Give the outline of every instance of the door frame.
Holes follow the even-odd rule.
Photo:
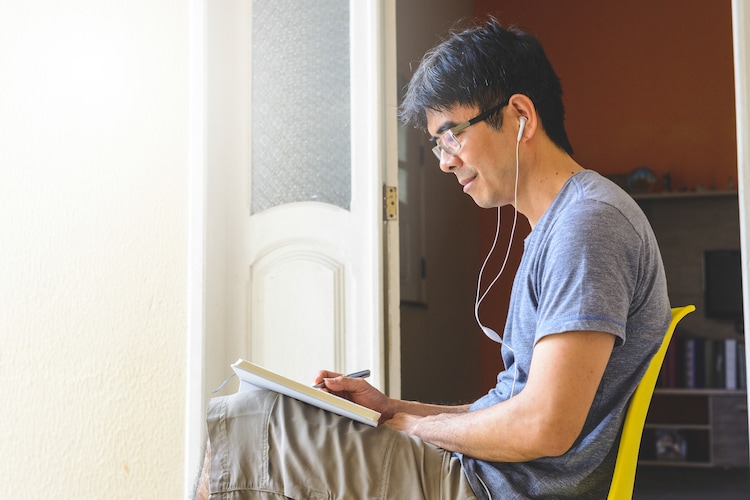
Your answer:
[[[732,22],[733,30],[735,93],[737,146],[738,178],[738,193],[740,228],[740,242],[742,257],[743,298],[744,316],[744,327],[745,345],[750,345],[750,295],[750,266],[747,261],[750,254],[750,207],[748,197],[750,190],[750,8],[745,0],[732,0]],[[746,365],[750,358],[750,352],[746,351]],[[748,404],[750,404],[750,392],[748,392]],[[750,417],[747,424],[750,433]]]
[[[207,172],[206,151],[207,128],[206,121],[206,4],[207,0],[189,0],[189,108],[188,189],[188,242],[186,352],[184,462],[184,498],[192,498],[194,482],[200,468],[206,435],[204,418],[206,399],[204,395],[205,323],[205,297],[204,286],[206,274],[205,262],[206,220],[206,176]]]

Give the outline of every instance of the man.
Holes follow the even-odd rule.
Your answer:
[[[450,407],[391,399],[364,381],[325,371],[315,377],[330,391],[383,413],[380,426],[371,429],[272,393],[241,394],[213,401],[209,409],[210,485],[217,498],[606,498],[615,462],[618,439],[628,401],[662,340],[671,316],[658,244],[644,215],[630,197],[606,179],[574,162],[564,126],[560,82],[536,39],[515,29],[504,29],[493,19],[483,25],[454,34],[427,54],[411,80],[400,114],[402,120],[427,130],[436,144],[434,151],[444,172],[455,174],[463,190],[482,208],[511,204],[528,219],[532,229],[513,286],[508,318],[502,339],[484,326],[485,333],[501,342],[505,370],[498,374],[497,385],[472,405]]]

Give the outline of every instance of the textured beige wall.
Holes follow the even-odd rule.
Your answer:
[[[187,248],[188,52],[188,2],[173,0],[67,0],[28,0],[0,3],[0,265],[0,421],[0,499],[59,498],[180,498],[183,493],[184,388]]]

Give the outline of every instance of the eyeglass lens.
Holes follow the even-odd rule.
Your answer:
[[[461,147],[460,143],[455,136],[452,130],[449,129],[436,140],[437,144],[432,150],[436,157],[440,160],[442,159],[442,151],[444,151],[450,155],[454,155],[458,153]]]

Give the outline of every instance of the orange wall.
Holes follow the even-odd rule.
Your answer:
[[[566,127],[575,152],[575,159],[585,167],[607,174],[627,173],[640,166],[648,166],[660,177],[668,171],[675,189],[695,189],[699,184],[724,190],[728,182],[737,185],[737,170],[732,47],[731,5],[729,0],[707,2],[703,0],[634,0],[619,3],[588,0],[557,2],[545,0],[475,0],[476,16],[492,14],[505,25],[516,24],[535,34],[541,41],[562,82],[566,107]],[[515,266],[507,271],[482,305],[482,321],[501,332],[507,312],[507,300]],[[488,340],[483,345],[482,381],[487,386],[492,386],[498,369],[497,346]],[[483,211],[481,223],[481,250],[487,252],[495,229],[495,211]],[[506,207],[503,211],[503,241],[498,244],[497,253],[504,254],[512,220],[512,210]],[[522,225],[522,230],[514,240],[514,256],[518,258],[527,226]],[[498,269],[499,264],[490,264],[487,270]]]
[[[538,36],[562,81],[566,106],[567,130],[580,164],[603,173],[624,173],[640,166],[649,166],[658,175],[669,172],[676,187],[694,188],[698,185],[725,187],[729,178],[736,185],[737,175],[731,17],[731,1],[679,0],[634,0],[618,3],[595,0],[560,2],[541,0],[475,0],[477,15],[493,14],[504,24],[519,24]]]

